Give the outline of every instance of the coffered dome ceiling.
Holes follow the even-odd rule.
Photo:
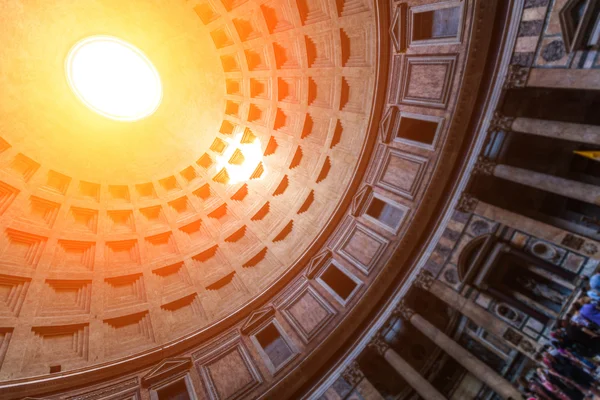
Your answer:
[[[46,373],[48,363],[65,358],[45,348],[44,341],[58,325],[82,338],[66,361],[72,368],[114,359],[162,344],[206,327],[241,307],[274,283],[310,247],[340,203],[356,171],[367,136],[375,90],[377,32],[374,5],[364,1],[261,1],[229,0],[221,2],[78,0],[47,1],[4,1],[0,7],[0,135],[2,142],[0,157],[1,218],[0,311],[8,326],[23,330],[24,367],[10,373],[12,377]],[[131,43],[147,55],[161,76],[164,91],[161,105],[152,116],[132,123],[110,120],[88,109],[70,90],[65,74],[65,58],[74,44],[91,35],[111,35]],[[131,339],[119,340],[121,329],[133,321]]]
[[[58,0],[54,1],[12,0],[0,2],[0,329],[0,395],[12,398],[48,394],[63,399],[63,390],[96,390],[106,382],[128,377],[136,388],[139,379],[166,359],[186,368],[194,364],[205,398],[298,398],[315,377],[333,364],[396,289],[401,289],[429,250],[427,244],[450,202],[456,199],[465,164],[470,162],[496,95],[491,91],[500,64],[507,69],[507,60],[487,50],[500,45],[509,11],[488,0],[401,3],[370,0]],[[117,121],[99,115],[83,104],[69,87],[64,64],[70,50],[83,39],[100,34],[121,39],[143,52],[161,75],[163,100],[154,114],[134,122]],[[424,26],[435,17],[445,21],[439,32]],[[271,343],[279,345],[275,355],[266,353]],[[416,35],[411,23],[423,23]]]

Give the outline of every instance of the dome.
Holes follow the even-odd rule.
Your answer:
[[[321,5],[310,11],[292,4],[243,2],[192,4],[168,1],[125,3],[105,0],[94,3],[67,1],[50,4],[8,2],[4,8],[2,39],[9,44],[2,51],[2,90],[0,108],[4,164],[3,276],[28,288],[6,315],[31,326],[33,336],[25,341],[41,341],[27,358],[46,360],[9,375],[12,379],[48,372],[49,365],[61,359],[47,353],[45,342],[57,324],[82,339],[65,365],[83,367],[116,360],[211,330],[297,275],[298,263],[323,239],[322,231],[333,222],[354,184],[368,140],[378,75],[376,11],[372,5],[347,11],[356,17],[341,19],[344,9]],[[76,62],[87,54],[92,75],[87,79],[98,84],[114,70],[125,72],[123,64],[111,64],[108,54],[93,52],[108,44],[122,52],[119,61],[137,53],[160,78],[163,99],[145,117],[132,121],[95,111],[70,78]],[[132,105],[127,93],[114,93]],[[121,331],[132,333],[129,341]]]
[[[599,102],[594,18],[577,17],[572,3],[554,7],[548,1],[416,0],[389,2],[370,0],[109,0],[7,1],[0,6],[0,241],[0,398],[139,399],[345,398],[354,394],[363,398],[467,398],[477,392],[508,397],[517,395],[516,376],[529,366],[556,321],[577,298],[581,277],[594,273],[600,240],[593,227],[599,212],[594,146],[600,145],[594,108]],[[583,15],[593,14],[595,2],[587,0]]]

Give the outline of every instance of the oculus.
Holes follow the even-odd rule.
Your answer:
[[[159,74],[148,58],[136,47],[118,38],[109,36],[92,36],[84,39],[75,44],[68,54],[65,65],[67,78],[69,85],[78,98],[89,108],[102,116],[119,121],[136,121],[152,115],[160,105],[162,98],[162,86]]]

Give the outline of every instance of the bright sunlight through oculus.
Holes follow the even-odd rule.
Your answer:
[[[160,105],[162,98],[162,87],[159,74],[150,61],[141,51],[132,45],[118,38],[107,36],[92,36],[78,42],[70,51],[66,61],[66,73],[70,87],[81,101],[92,110],[108,118],[121,121],[136,121],[152,115]]]
[[[251,179],[254,172],[263,159],[263,154],[260,141],[257,137],[250,143],[242,142],[243,134],[239,132],[232,140],[224,139],[228,144],[227,150],[224,151],[222,155],[217,156],[217,170],[225,169],[229,178],[228,184],[235,184],[247,181]],[[262,175],[266,172],[266,168]]]

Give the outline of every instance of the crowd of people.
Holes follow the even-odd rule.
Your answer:
[[[582,294],[572,305],[569,311],[561,320],[557,321],[556,327],[551,333],[551,339],[549,344],[545,345],[538,357],[538,367],[529,373],[527,378],[523,377],[519,378],[518,382],[527,400],[574,400],[600,398],[600,388],[598,376],[600,364],[600,272],[589,279],[589,289]]]

